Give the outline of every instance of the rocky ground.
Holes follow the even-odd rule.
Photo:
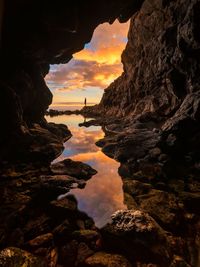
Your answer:
[[[123,180],[124,200],[127,206],[128,210],[117,211],[112,217],[112,222],[101,229],[97,229],[92,219],[78,209],[76,199],[71,195],[65,195],[70,189],[75,187],[84,188],[87,181],[97,172],[87,165],[67,159],[62,162],[56,163],[50,167],[41,165],[25,168],[26,165],[10,168],[5,164],[1,170],[1,217],[0,262],[1,266],[42,266],[55,266],[72,267],[76,266],[91,267],[101,266],[110,267],[126,266],[131,267],[198,267],[200,262],[199,254],[200,248],[200,182],[197,174],[198,168],[193,166],[189,172],[180,172],[177,163],[173,163],[179,170],[169,169],[169,162],[174,159],[170,158],[170,154],[163,151],[160,145],[162,138],[162,131],[155,127],[154,123],[146,124],[138,121],[131,126],[119,120],[98,118],[93,120],[88,124],[102,124],[106,137],[96,143],[102,147],[103,152],[121,162],[119,172]]]

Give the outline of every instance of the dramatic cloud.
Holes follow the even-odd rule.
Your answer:
[[[71,91],[77,89],[81,89],[83,90],[87,88],[95,87],[103,89],[112,82],[115,78],[121,74],[121,64],[118,63],[110,65],[103,63],[101,64],[96,61],[73,60],[69,64],[65,65],[59,65],[56,71],[52,71],[48,76],[47,81],[49,81],[49,84],[53,86],[56,91]]]
[[[105,24],[100,25],[96,30],[90,43],[86,45],[84,50],[74,55],[74,58],[66,65],[53,65],[50,72],[47,76],[46,79],[48,85],[55,95],[60,93],[60,100],[62,92],[71,92],[76,90],[77,95],[81,90],[87,92],[87,91],[95,88],[100,90],[104,89],[122,73],[121,54],[126,45],[127,39],[128,23],[122,24],[116,21],[113,25]],[[78,94],[76,99],[78,100]]]

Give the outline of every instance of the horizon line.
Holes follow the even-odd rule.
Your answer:
[[[65,105],[70,104],[83,104],[84,106],[84,101],[82,102],[55,102],[50,105],[54,105],[59,104]],[[86,102],[89,104],[99,104],[96,102]]]

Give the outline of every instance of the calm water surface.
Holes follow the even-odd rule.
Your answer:
[[[64,115],[51,118],[47,117],[48,122],[62,123],[67,125],[74,136],[65,143],[65,149],[63,153],[56,161],[62,160],[66,158],[70,158],[76,161],[81,161],[88,164],[99,172],[88,181],[84,189],[73,189],[69,192],[77,198],[79,209],[85,212],[94,219],[97,227],[101,227],[110,221],[110,217],[117,209],[127,209],[123,202],[123,197],[122,182],[121,178],[118,174],[119,163],[108,157],[104,154],[101,151],[95,144],[96,141],[102,138],[104,134],[100,127],[93,126],[88,128],[78,126],[78,124],[84,121],[84,118],[80,115]]]

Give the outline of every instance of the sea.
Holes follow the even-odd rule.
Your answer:
[[[73,111],[75,110],[79,110],[83,108],[84,107],[84,103],[78,102],[54,102],[56,103],[52,103],[49,107],[49,109],[59,110],[60,111],[69,110]],[[88,105],[86,106],[92,106],[97,104],[98,103],[90,102],[86,104]]]

